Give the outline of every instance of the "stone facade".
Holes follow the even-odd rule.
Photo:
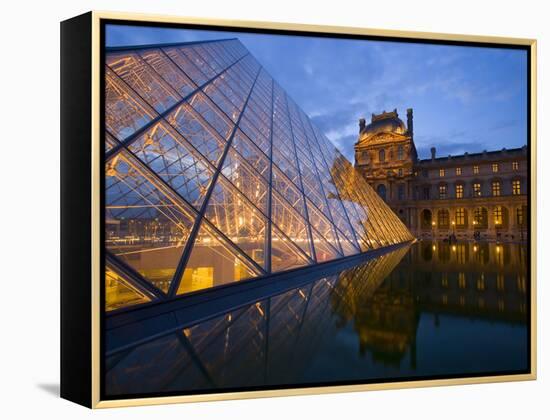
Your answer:
[[[459,239],[473,239],[511,241],[525,241],[527,237],[528,197],[528,158],[527,147],[443,157],[437,157],[435,148],[431,148],[431,158],[419,159],[414,142],[413,110],[407,109],[407,125],[401,120],[396,110],[372,116],[370,124],[366,125],[364,118],[359,121],[360,131],[355,148],[355,166],[364,176],[367,181],[390,206],[411,231],[419,238],[446,238],[453,234]]]

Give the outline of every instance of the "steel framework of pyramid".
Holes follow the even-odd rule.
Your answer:
[[[351,164],[312,123],[307,116],[237,39],[191,43],[107,49],[105,67],[105,286],[107,311],[120,311],[143,303],[172,299],[180,295],[212,287],[337,259],[414,239],[406,227],[356,171]]]

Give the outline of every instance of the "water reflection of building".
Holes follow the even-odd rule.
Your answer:
[[[306,380],[312,360],[346,327],[354,332],[358,342],[356,350],[359,360],[370,359],[377,365],[389,366],[394,373],[405,367],[410,373],[416,370],[417,335],[420,317],[432,317],[436,326],[442,316],[462,317],[468,323],[479,320],[525,326],[527,321],[526,305],[525,250],[516,244],[456,244],[455,248],[422,241],[412,246],[408,252],[406,248],[382,256],[334,276],[319,279],[307,285],[257,302],[144,344],[112,354],[107,360],[107,389],[110,394],[195,390],[267,385],[298,384]],[[329,352],[330,358],[321,358],[325,363],[334,364],[335,380],[354,376],[354,371],[344,370],[338,354]],[[440,365],[453,364],[452,360],[442,359],[436,362]],[[403,367],[405,356],[411,363]]]
[[[164,45],[106,48],[105,68],[105,251],[109,274],[106,278],[107,309],[120,311],[139,303],[171,300],[186,293],[338,259],[413,239],[409,231],[362,179],[348,176],[354,169],[284,90],[237,39]],[[351,190],[355,199],[348,199]]]
[[[431,148],[431,158],[419,160],[414,142],[413,119],[412,109],[407,109],[407,125],[400,119],[396,110],[372,116],[371,122],[367,125],[364,119],[360,120],[360,132],[355,148],[355,167],[359,169],[369,183],[390,206],[415,235],[422,238],[442,238],[454,233],[458,238],[471,239],[477,231],[482,239],[527,240],[527,200],[528,176],[527,147],[443,157],[436,157],[436,148]]]
[[[420,313],[432,313],[437,324],[439,315],[460,315],[474,318],[525,324],[527,320],[526,248],[515,244],[475,243],[459,243],[451,245],[443,242],[422,241],[413,246],[397,267],[375,290],[350,290],[349,304],[344,307],[339,306],[338,310],[344,310],[342,316],[347,320],[352,320],[359,336],[361,349],[369,349],[375,357],[387,363],[399,364],[408,350],[411,354],[411,364],[415,364],[415,346],[417,329]],[[337,287],[346,285],[345,281],[339,283]]]

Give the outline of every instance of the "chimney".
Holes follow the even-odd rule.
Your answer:
[[[364,118],[360,118],[359,121],[359,134],[360,134],[364,131],[366,124],[366,122]]]
[[[411,137],[413,136],[413,112],[412,108],[408,108],[410,109],[407,109],[407,128],[408,132]]]
[[[431,147],[430,151],[431,153],[431,159],[434,160],[435,160],[436,156],[436,149],[435,147]]]

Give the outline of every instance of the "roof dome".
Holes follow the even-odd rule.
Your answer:
[[[379,133],[388,133],[405,134],[407,130],[404,123],[398,116],[397,109],[392,112],[384,112],[378,115],[372,114],[371,123],[365,126],[361,131],[362,137],[369,137]]]

